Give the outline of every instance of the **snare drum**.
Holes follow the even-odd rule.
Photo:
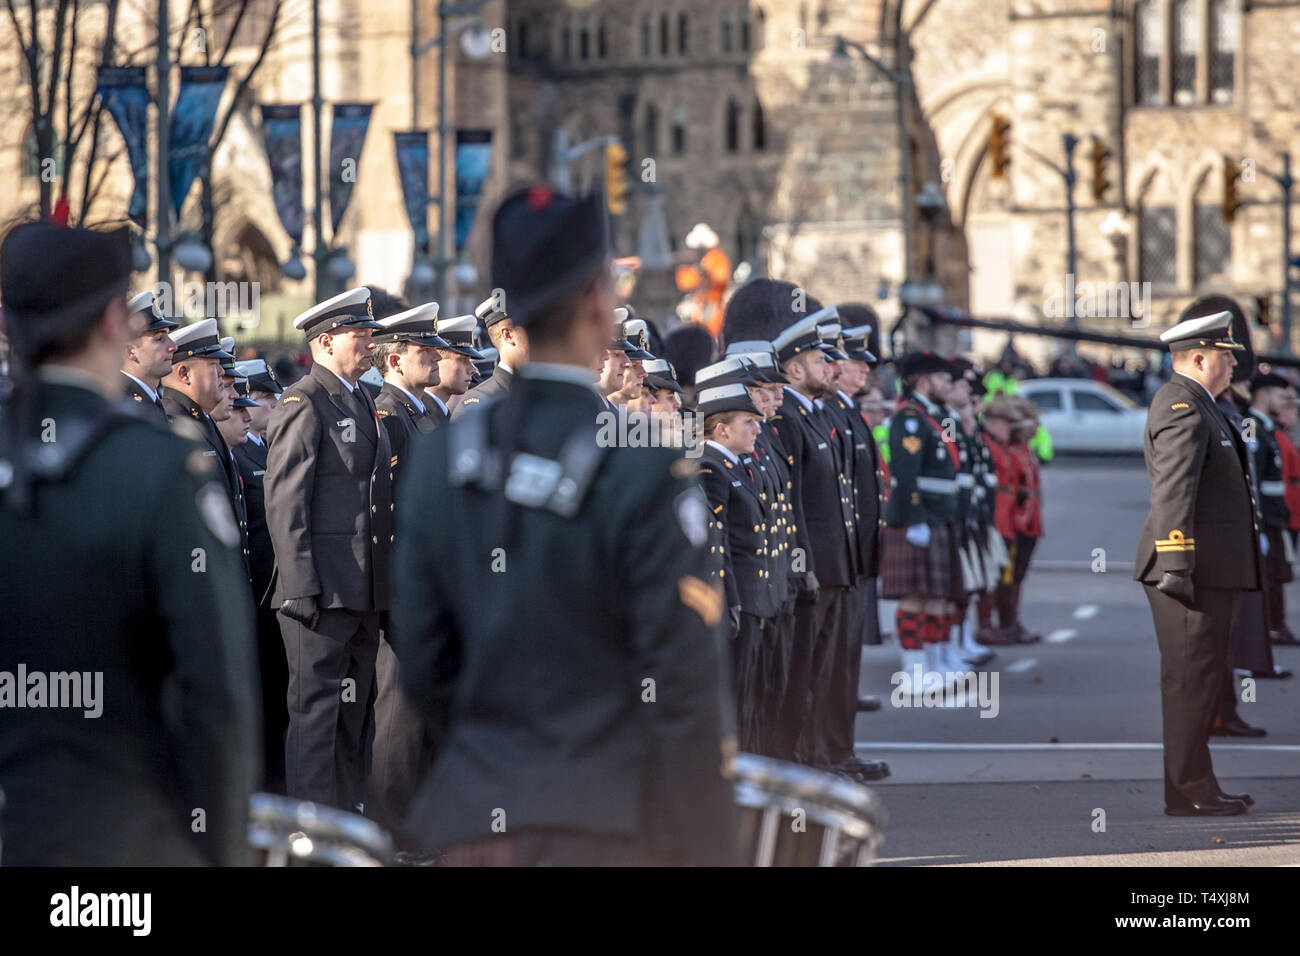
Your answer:
[[[391,836],[377,824],[359,815],[305,801],[264,793],[251,795],[248,838],[257,866],[383,866],[390,860],[393,850]]]
[[[869,866],[881,842],[886,815],[880,801],[868,787],[817,770],[742,752],[732,762],[736,801],[740,809],[742,858],[751,866]]]

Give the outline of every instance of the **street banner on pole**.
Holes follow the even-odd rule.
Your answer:
[[[427,254],[429,248],[428,207],[430,201],[428,183],[429,151],[428,131],[394,132],[395,149],[400,182],[402,188],[407,215],[414,233],[415,249],[422,254]]]
[[[491,168],[492,144],[492,131],[488,129],[461,129],[456,131],[455,162],[455,191],[456,197],[454,235],[456,251],[458,255],[463,251],[472,230],[485,183]]]
[[[265,104],[260,107],[262,119],[262,132],[272,178],[273,200],[280,221],[296,247],[301,244],[304,218],[303,198],[301,124],[301,104]]]
[[[339,225],[348,206],[356,179],[359,162],[367,132],[373,104],[339,103],[333,105],[330,150],[329,199],[332,237],[337,235]]]
[[[148,161],[146,139],[147,135],[149,98],[144,67],[101,67],[98,72],[97,91],[103,105],[114,119],[124,139],[134,180],[128,208],[128,218],[142,230],[146,228],[147,211]]]
[[[213,129],[217,109],[225,87],[229,69],[224,66],[181,66],[180,71],[180,85],[170,124],[170,138],[168,160],[172,204],[178,220],[186,197],[207,156],[209,139]]]

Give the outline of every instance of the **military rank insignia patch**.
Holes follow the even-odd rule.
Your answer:
[[[702,547],[708,540],[709,507],[702,491],[698,488],[691,488],[679,494],[675,501],[675,509],[679,525],[687,540],[695,547]]]
[[[914,435],[907,435],[902,440],[903,448],[910,454],[916,455],[922,447],[922,442],[920,438]],[[913,424],[913,421],[907,424]]]
[[[203,486],[196,495],[196,504],[201,518],[205,525],[220,542],[228,547],[237,547],[240,543],[240,533],[236,526],[228,497],[215,483],[208,483]]]
[[[1181,408],[1190,408],[1189,403],[1183,402],[1179,402],[1171,405],[1169,410],[1177,410]]]
[[[709,627],[715,626],[722,618],[723,596],[719,587],[709,585],[699,578],[688,575],[679,579],[678,584],[679,597],[682,604],[695,611]]]

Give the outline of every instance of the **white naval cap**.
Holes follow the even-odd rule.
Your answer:
[[[216,319],[204,319],[195,323],[175,329],[168,334],[176,346],[176,351],[173,355],[173,365],[187,358],[212,358],[220,360],[233,360],[233,355],[223,350]]]
[[[771,342],[781,361],[787,360],[802,352],[821,349],[821,341],[818,330],[819,322],[828,321],[833,307],[828,307],[804,318],[790,325]]]
[[[148,317],[148,322],[142,331],[146,332],[168,330],[178,327],[178,323],[158,314],[156,299],[153,290],[146,290],[139,293],[128,300],[127,307],[128,315],[142,314]]]
[[[438,327],[438,333],[447,343],[446,347],[458,354],[464,355],[474,360],[483,360],[484,354],[474,347],[474,336],[479,322],[475,315],[463,315],[441,322]]]
[[[361,328],[378,329],[382,327],[374,320],[369,288],[362,286],[341,293],[307,310],[294,319],[293,328],[304,331],[308,340],[342,326],[352,329]]]
[[[249,379],[249,388],[253,390],[279,394],[283,389],[275,375],[274,371],[268,364],[265,359],[259,358],[235,362],[233,367],[237,376]]]
[[[410,342],[418,345],[436,347],[447,347],[448,343],[440,336],[438,319],[439,303],[430,302],[378,321],[379,329],[374,333],[377,340],[388,342]]]
[[[755,384],[754,370],[746,358],[741,356],[731,356],[697,370],[695,377],[696,388],[712,387],[737,383]]]
[[[509,318],[503,306],[500,296],[495,292],[477,306],[474,313],[477,318],[483,320],[484,324],[489,327],[497,322]]]
[[[1189,319],[1177,324],[1160,335],[1161,341],[1167,343],[1171,351],[1177,351],[1199,348],[1215,347],[1236,350],[1244,350],[1245,346],[1232,338],[1231,322],[1233,317],[1231,312],[1226,310],[1209,316]]]
[[[750,398],[745,385],[737,383],[706,388],[698,392],[696,398],[696,411],[704,416],[727,411],[746,411],[755,414],[760,414]]]

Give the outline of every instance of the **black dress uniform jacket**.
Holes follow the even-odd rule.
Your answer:
[[[21,665],[29,677],[19,692],[30,694],[33,673],[103,674],[97,716],[88,718],[83,707],[14,707],[0,683],[0,784],[7,798],[0,824],[4,864],[57,866],[235,864],[247,862],[247,804],[260,758],[251,606],[239,542],[219,472],[198,446],[144,420],[122,415],[62,477],[36,483],[30,509],[20,512],[0,507],[0,671],[15,676]],[[59,447],[73,441],[79,427],[104,415],[110,404],[97,392],[75,385],[40,382],[32,395],[32,436],[40,435],[42,419],[55,419]],[[194,832],[194,808],[205,810],[204,832]]]
[[[915,395],[908,397],[891,418],[889,434],[891,494],[885,508],[884,522],[891,527],[907,527],[918,524],[955,523],[959,517],[956,476],[957,471],[931,409],[927,409]]]
[[[275,607],[288,599],[318,595],[319,608],[345,608],[356,611],[385,611],[388,607],[390,550],[393,538],[392,452],[386,429],[382,427],[366,392],[359,388],[351,395],[336,374],[316,363],[308,374],[285,390],[271,416],[268,431],[269,454],[266,481],[267,518],[278,568]]]
[[[678,861],[712,864],[735,862],[732,788],[720,773],[734,718],[722,674],[723,597],[707,580],[709,511],[702,490],[679,453],[661,447],[607,449],[574,517],[508,502],[473,483],[451,484],[448,448],[459,430],[475,426],[464,419],[416,443],[401,485],[402,533],[396,551],[393,633],[405,683],[440,742],[434,766],[412,804],[408,828],[420,845],[435,846],[493,836],[494,822],[508,833],[534,827],[629,836]],[[515,449],[553,462],[578,428],[594,430],[603,402],[590,386],[524,375],[513,385],[523,393],[480,407],[493,446],[513,431]],[[458,557],[447,562],[434,553],[437,540]]]
[[[268,449],[264,443],[255,441],[251,438],[232,449],[242,484],[247,517],[247,532],[254,599],[259,603],[269,603],[269,592],[275,568],[274,552],[266,519],[265,490],[264,484],[267,467]]]
[[[855,527],[860,572],[867,577],[876,577],[879,573],[879,529],[882,519],[883,497],[882,475],[879,464],[878,451],[869,426],[853,402],[837,392],[827,402],[828,406],[838,410],[853,459],[852,478],[854,493]]]
[[[1264,526],[1287,528],[1290,522],[1290,514],[1285,499],[1285,488],[1280,447],[1275,434],[1275,426],[1271,419],[1258,411],[1251,409],[1244,414],[1245,427],[1254,429],[1253,451],[1258,485],[1258,505]]]
[[[771,583],[766,512],[754,470],[743,462],[733,462],[713,445],[705,444],[699,463],[700,476],[712,513],[723,525],[722,545],[726,573],[723,577],[729,607],[736,607],[756,617],[771,618],[778,612],[780,598]]]
[[[405,461],[410,441],[415,434],[427,434],[433,430],[434,422],[427,410],[422,412],[409,395],[393,384],[386,381],[375,401],[377,413],[387,430],[395,469]]]
[[[474,388],[470,389],[451,412],[450,421],[458,421],[467,408],[473,408],[493,399],[501,397],[510,392],[514,379],[514,374],[499,363],[489,378]]]
[[[166,427],[169,421],[167,412],[160,395],[156,398],[150,396],[142,386],[133,378],[123,373],[126,397],[137,404],[146,413],[146,417]]]
[[[188,419],[196,423],[204,441],[211,447],[211,453],[205,450],[204,454],[214,458],[225,485],[241,536],[241,550],[247,567],[250,562],[246,504],[244,498],[243,484],[231,452],[214,421],[185,393],[174,390],[166,390],[161,397],[170,422]],[[185,433],[188,437],[192,431],[187,429]]]
[[[1257,590],[1260,586],[1258,536],[1245,442],[1197,381],[1177,373],[1156,392],[1149,409],[1144,446],[1152,488],[1150,513],[1142,529],[1135,564],[1135,580],[1155,585],[1166,571],[1190,572],[1195,586],[1231,590]]]
[[[855,585],[856,568],[851,488],[843,474],[829,420],[809,412],[787,387],[781,408],[773,417],[772,424],[785,448],[792,475],[792,493],[796,518],[795,531],[811,560],[810,567],[821,586],[847,588]]]

